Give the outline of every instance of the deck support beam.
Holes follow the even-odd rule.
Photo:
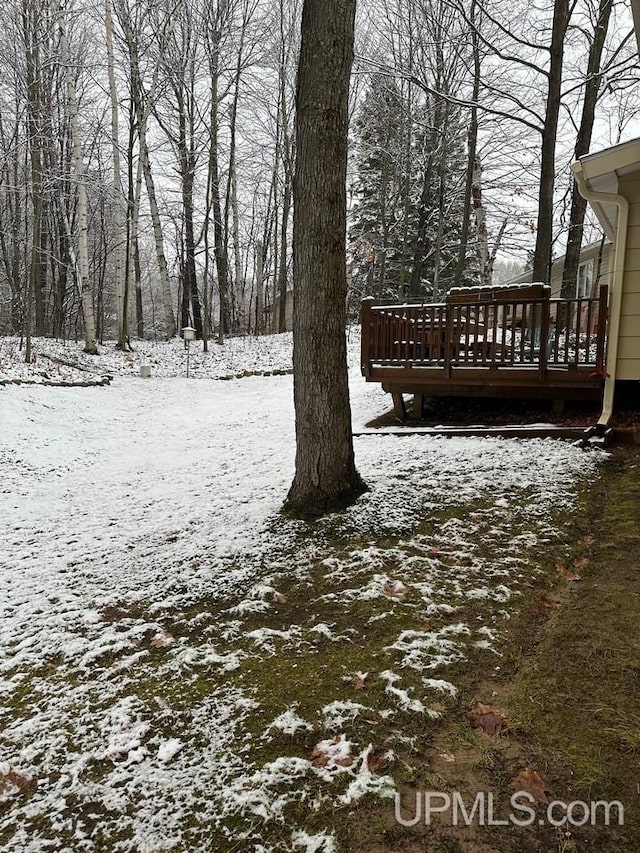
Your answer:
[[[392,393],[392,398],[394,409],[396,416],[403,420],[403,421],[407,419],[407,411],[405,402],[404,397],[402,393]]]
[[[424,407],[426,398],[424,394],[418,393],[413,395],[413,403],[410,416],[410,420],[417,421],[423,419]]]

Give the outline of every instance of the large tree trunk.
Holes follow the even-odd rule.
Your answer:
[[[97,354],[95,323],[93,299],[93,288],[89,273],[88,238],[88,206],[85,179],[85,173],[79,124],[76,89],[71,67],[68,42],[65,24],[61,10],[59,19],[61,59],[64,69],[68,100],[77,191],[78,260],[78,265],[85,335],[85,353]]]
[[[570,15],[569,0],[555,0],[553,22],[545,119],[542,137],[541,168],[536,242],[533,266],[533,281],[544,282],[548,281],[550,275],[553,232],[553,207],[555,179],[555,159],[558,123],[561,100],[561,92],[564,46],[564,42]]]
[[[587,73],[581,118],[574,151],[575,160],[588,153],[590,147],[595,116],[595,112],[601,80],[600,71],[602,53],[608,30],[611,11],[613,4],[612,0],[600,0],[597,22],[589,53]],[[575,296],[578,270],[582,242],[587,201],[582,197],[574,182],[572,190],[572,197],[567,244],[563,272],[561,294],[562,298],[571,298]]]
[[[209,51],[209,69],[211,82],[209,158],[208,175],[211,209],[213,215],[215,264],[218,281],[219,305],[219,314],[218,343],[222,344],[226,335],[231,331],[231,315],[229,303],[229,277],[227,248],[223,223],[220,184],[220,175],[218,127],[219,123],[218,108],[219,95],[218,90],[219,70],[220,30],[216,28],[211,35],[211,45]]]
[[[131,95],[138,126],[139,153],[148,197],[162,297],[165,321],[165,335],[168,340],[176,334],[176,322],[173,310],[171,289],[167,262],[164,247],[164,237],[149,153],[147,135],[147,122],[156,97],[160,64],[160,58],[156,61],[149,93],[145,96],[140,74],[137,36],[132,32],[129,20],[123,15],[121,22],[124,28],[129,52]]]
[[[264,271],[265,259],[264,244],[259,238],[256,242],[255,253],[256,283],[255,334],[258,335],[262,334],[264,327]]]
[[[302,36],[296,96],[296,167],[294,183],[294,393],[297,447],[295,476],[285,507],[291,514],[313,517],[350,505],[366,488],[355,467],[349,398],[345,332],[347,283],[346,270],[346,184],[349,81],[353,55],[355,0],[305,0],[302,16]]]
[[[477,250],[480,277],[482,285],[489,285],[490,283],[488,236],[485,211],[482,194],[482,167],[480,159],[477,155],[474,160],[474,166],[472,186],[472,197],[476,228]]]
[[[453,284],[456,288],[461,285],[465,273],[473,191],[476,168],[478,133],[478,112],[476,104],[479,98],[481,78],[481,61],[479,45],[479,36],[475,24],[476,1],[472,0],[470,15],[471,30],[470,34],[472,49],[474,74],[472,96],[471,100],[474,105],[470,112],[470,123],[468,133],[468,154],[460,242]]]
[[[43,271],[43,259],[44,255],[43,238],[44,203],[43,186],[43,152],[42,89],[40,43],[43,37],[39,12],[36,4],[24,3],[22,11],[23,32],[26,55],[26,73],[28,116],[27,121],[32,182],[31,186],[32,206],[31,253],[25,315],[26,353],[26,360],[31,361],[32,301],[35,301],[35,335],[45,334]]]
[[[187,135],[187,126],[190,121],[183,92],[176,87],[175,94],[179,120],[178,148],[180,169],[184,230],[183,306],[183,326],[188,324],[190,307],[193,314],[193,321],[198,339],[203,337],[202,315],[197,285],[197,278],[195,254],[194,214],[193,190],[195,165],[194,137],[192,125]]]
[[[119,107],[116,83],[113,43],[113,30],[111,6],[110,0],[105,0],[105,37],[106,41],[108,78],[111,110],[111,142],[113,165],[113,221],[115,241],[114,252],[114,270],[117,322],[117,348],[124,350],[128,347],[129,341],[125,293],[125,278],[124,274],[125,254],[127,244],[125,234],[125,215],[126,203],[124,197],[121,172],[119,132]]]

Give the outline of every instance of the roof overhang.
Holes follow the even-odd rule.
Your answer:
[[[640,139],[635,139],[593,154],[586,155],[571,165],[572,173],[581,175],[589,190],[597,193],[618,194],[619,180],[623,176],[640,170]],[[614,242],[617,225],[618,207],[613,203],[590,199],[589,201],[599,221],[610,240]],[[635,0],[638,7],[638,14],[640,20],[640,0]]]
[[[634,25],[638,47],[640,53],[640,0],[631,0],[631,6],[633,15]]]

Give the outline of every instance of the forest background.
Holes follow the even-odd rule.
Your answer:
[[[0,333],[25,336],[40,335],[84,339],[87,352],[106,338],[127,349],[134,337],[167,338],[188,325],[206,342],[229,334],[283,331],[286,325],[292,286],[291,238],[295,135],[295,89],[301,4],[296,0],[12,0],[0,8]],[[580,246],[601,236],[572,185],[568,166],[578,155],[635,137],[640,73],[629,5],[608,0],[558,0],[554,3],[525,0],[374,0],[359,5],[350,105],[349,223],[350,311],[356,317],[360,298],[433,300],[453,285],[501,281],[532,266],[534,280],[547,280],[551,260],[567,251],[563,289],[575,290]]]

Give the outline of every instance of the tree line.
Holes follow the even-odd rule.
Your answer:
[[[104,337],[127,349],[134,337],[170,337],[189,324],[205,342],[233,333],[277,331],[285,329],[292,281],[293,182],[296,151],[294,104],[301,10],[299,0],[102,0],[79,4],[75,0],[11,0],[0,8],[2,77],[0,83],[0,331],[30,336],[82,337],[90,353]],[[546,279],[558,236],[569,230],[566,288],[575,280],[586,207],[569,184],[567,162],[589,149],[595,129],[615,143],[624,133],[636,109],[637,71],[625,7],[608,0],[559,0],[535,9],[522,0],[374,0],[359,10],[355,31],[355,65],[349,95],[350,155],[348,163],[350,294],[393,298],[437,298],[454,283],[489,280],[499,251],[521,256],[535,241],[534,278]]]

